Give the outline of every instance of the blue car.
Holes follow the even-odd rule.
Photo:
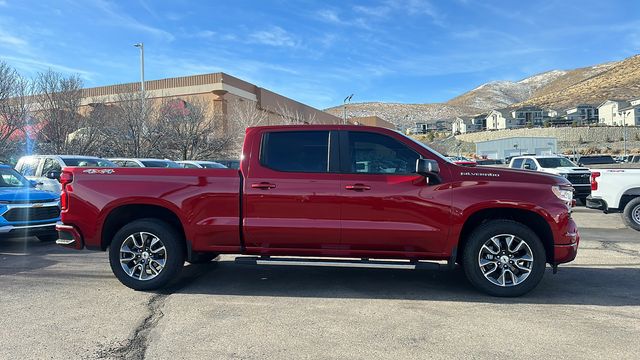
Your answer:
[[[60,219],[60,208],[59,195],[49,192],[35,189],[36,182],[28,180],[12,168],[6,165],[0,165],[0,239],[8,237],[23,236],[37,236],[40,241],[52,241],[57,239],[56,224]]]

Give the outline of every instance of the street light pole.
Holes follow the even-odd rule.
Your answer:
[[[140,49],[140,64],[141,84],[141,92],[144,96],[145,87],[144,68],[144,44],[142,43],[138,43],[134,44],[134,46]]]
[[[343,110],[343,124],[347,124],[347,103],[350,103],[351,100],[354,95],[355,94],[351,94],[344,99],[343,104],[344,105]]]

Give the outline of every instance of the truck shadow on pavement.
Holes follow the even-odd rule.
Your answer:
[[[64,249],[53,245],[52,243],[43,243],[34,238],[16,238],[6,239],[0,242],[0,275],[10,275],[25,271],[41,269],[56,264],[56,261],[46,258],[46,255],[63,253]]]
[[[244,296],[335,298],[447,301],[509,304],[516,303],[616,306],[640,306],[640,268],[632,267],[605,268],[599,267],[564,267],[554,276],[549,268],[539,286],[527,295],[516,298],[498,298],[485,295],[475,290],[465,277],[463,270],[443,271],[336,268],[323,268],[292,266],[262,266],[242,265],[229,261],[221,261],[208,264],[186,266],[181,277],[174,285],[175,293]]]

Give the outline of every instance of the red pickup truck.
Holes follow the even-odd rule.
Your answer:
[[[61,215],[58,244],[77,249],[108,250],[112,272],[125,285],[138,291],[161,288],[178,276],[185,260],[192,263],[208,261],[220,254],[243,254],[236,261],[262,264],[412,268],[455,268],[457,263],[463,268],[470,282],[480,290],[495,296],[518,296],[530,291],[540,282],[548,262],[556,270],[558,265],[575,259],[579,240],[578,230],[571,217],[572,187],[566,179],[548,174],[500,168],[472,168],[455,165],[432,149],[395,131],[375,127],[328,125],[250,127],[246,132],[240,169],[65,168],[62,174]]]

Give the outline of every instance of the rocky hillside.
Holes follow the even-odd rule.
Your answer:
[[[477,114],[491,109],[529,105],[535,105],[562,111],[579,104],[598,104],[607,99],[627,99],[640,97],[640,54],[621,61],[606,63],[588,67],[570,70],[554,70],[532,76],[516,82],[508,81],[496,81],[484,84],[445,103],[431,104],[360,103],[349,104],[348,116],[365,116],[376,115],[399,125],[410,125],[417,121],[433,121],[442,119],[451,120],[457,116]],[[335,115],[342,116],[342,105],[325,110]]]
[[[354,103],[347,106],[347,117],[377,116],[402,127],[413,126],[416,122],[427,121],[431,121],[443,119],[453,119],[458,116],[480,112],[482,110],[475,108],[466,106],[443,104],[438,103],[434,104],[410,104],[388,103]],[[343,106],[338,106],[324,110],[338,117],[343,117]]]
[[[597,105],[607,99],[630,99],[640,97],[640,54],[618,62],[604,64],[588,68],[575,70],[551,83],[546,87],[541,89],[530,98],[516,105],[536,105],[561,110],[566,109],[581,103]]]

